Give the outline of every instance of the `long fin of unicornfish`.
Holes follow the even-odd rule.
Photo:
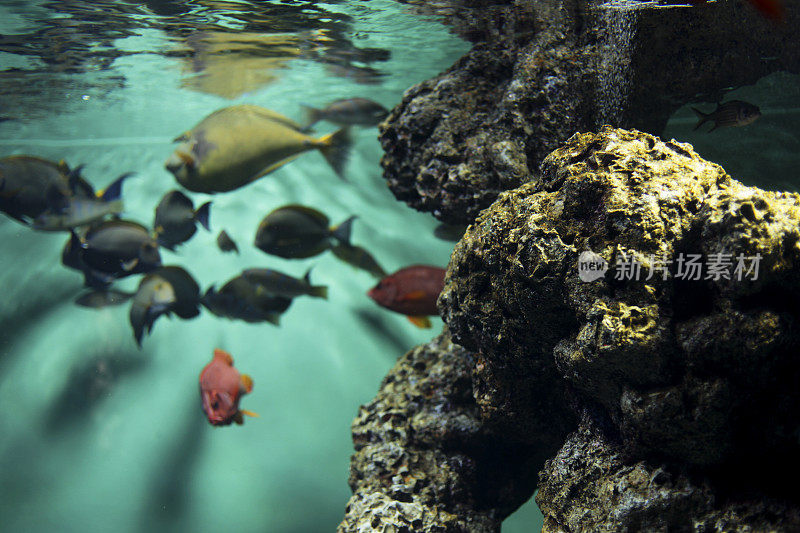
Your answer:
[[[712,113],[705,113],[696,108],[692,107],[691,109],[694,111],[698,118],[698,122],[693,129],[693,131],[698,129],[704,124],[711,119]]]
[[[119,200],[122,194],[122,185],[125,180],[126,179],[134,174],[133,172],[123,174],[103,190],[97,191],[96,196],[105,202],[109,202]]]
[[[245,374],[240,374],[240,388],[243,393],[250,393],[253,388],[253,380],[249,375]]]
[[[352,229],[352,225],[357,216],[354,215],[348,218],[344,221],[338,225],[331,228],[330,227],[331,235],[340,242],[344,244],[349,245],[351,236]]]
[[[210,207],[212,202],[210,201],[200,206],[194,213],[194,219],[200,223],[207,231],[211,231],[210,228]]]
[[[431,328],[432,324],[430,320],[427,316],[407,316],[408,320],[417,327],[424,329]]]
[[[312,296],[327,299],[328,295],[328,286],[315,286],[311,285],[310,274],[313,267],[310,267],[302,279],[309,285],[310,289],[309,295]]]
[[[320,151],[334,171],[342,180],[346,181],[343,174],[345,165],[347,161],[352,144],[352,140],[348,128],[343,128],[331,134],[326,135],[319,139],[320,147]]]

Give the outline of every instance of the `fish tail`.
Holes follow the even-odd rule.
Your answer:
[[[138,347],[141,348],[144,331],[148,321],[148,311],[146,307],[134,303],[130,309],[129,315],[130,323],[132,327],[135,341]]]
[[[98,191],[97,196],[105,202],[109,202],[121,199],[122,191],[122,185],[125,179],[133,175],[133,173],[125,173],[119,177],[103,191]]]
[[[64,166],[68,173],[68,187],[73,193],[77,192],[77,188],[79,187],[81,177],[81,173],[85,165],[81,165],[69,171],[69,168],[63,160],[58,163]]]
[[[346,181],[343,175],[344,168],[347,161],[352,144],[352,140],[348,128],[343,128],[331,134],[323,136],[319,141],[321,145],[320,150],[322,154],[333,169],[340,178]]]
[[[352,225],[357,216],[353,215],[348,218],[344,221],[335,227],[331,228],[331,233],[333,237],[342,243],[348,245],[350,244],[350,240],[352,228]]]
[[[195,212],[194,218],[208,231],[211,231],[210,226],[210,207],[212,202],[210,201],[200,206]]]
[[[696,108],[692,107],[691,109],[694,111],[698,118],[698,122],[693,129],[693,131],[698,129],[705,123],[711,119],[712,113],[705,113]]]
[[[312,286],[311,289],[310,295],[314,297],[318,297],[324,299],[328,298],[328,286]]]
[[[308,106],[303,106],[305,110],[306,118],[306,125],[300,130],[307,133],[307,132],[311,131],[312,127],[323,118],[323,114],[321,110]]]

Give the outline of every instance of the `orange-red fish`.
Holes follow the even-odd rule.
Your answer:
[[[401,269],[384,278],[368,292],[368,296],[381,306],[391,310],[408,316],[409,320],[418,327],[424,328],[432,327],[427,315],[438,315],[437,302],[438,297],[444,286],[445,269],[433,266],[415,265]]]
[[[248,375],[242,374],[233,366],[233,360],[230,354],[220,349],[215,349],[212,361],[206,365],[200,374],[200,390],[203,408],[210,423],[215,426],[229,425],[234,422],[240,425],[244,423],[242,415],[259,416],[254,413],[239,409],[239,403],[241,396],[250,392],[253,387],[253,381]]]

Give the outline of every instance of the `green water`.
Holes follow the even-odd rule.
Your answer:
[[[268,256],[251,246],[257,224],[272,208],[296,202],[322,210],[334,223],[358,214],[352,241],[368,249],[389,272],[414,263],[446,265],[452,245],[432,237],[435,220],[396,201],[381,178],[376,128],[357,129],[355,148],[346,171],[347,182],[340,181],[317,153],[309,153],[244,189],[212,196],[211,233],[201,230],[175,253],[162,250],[163,262],[185,267],[203,288],[219,285],[249,267],[270,267],[299,276],[313,264],[313,282],[329,286],[329,301],[298,297],[277,327],[224,320],[204,311],[194,320],[160,319],[138,350],[128,323],[128,305],[97,310],[78,307],[72,301],[81,290],[82,277],[59,264],[66,234],[37,233],[0,216],[0,406],[0,531],[230,531],[310,532],[335,530],[351,492],[346,483],[352,446],[349,427],[359,405],[370,400],[398,356],[442,330],[438,319],[431,330],[418,330],[402,317],[378,307],[364,294],[376,281],[327,254],[310,260],[290,261]],[[0,115],[10,119],[0,123],[0,156],[27,154],[84,166],[84,176],[100,188],[124,172],[136,172],[124,185],[125,217],[151,226],[154,207],[165,192],[178,186],[163,165],[173,148],[172,139],[218,108],[239,103],[259,104],[300,120],[302,104],[319,106],[338,98],[365,96],[393,108],[406,88],[447,68],[469,48],[439,23],[407,13],[402,4],[386,0],[324,4],[186,1],[182,2],[3,2],[0,6],[0,33],[6,36],[0,57]],[[236,72],[271,78],[230,99],[191,84],[211,66],[193,64],[184,51],[190,35],[202,29],[227,35],[262,32],[271,26],[275,35],[237,56]],[[239,370],[252,376],[256,386],[241,407],[261,414],[240,427],[211,428],[200,411],[197,376],[217,346],[231,352]],[[538,530],[538,511],[528,503],[503,531]],[[221,254],[214,243],[219,230],[226,229],[241,248],[241,256]],[[137,277],[120,281],[117,287],[135,291]],[[280,62],[248,63],[250,56],[261,54]],[[214,79],[214,89],[225,87],[227,72]],[[196,206],[210,197],[192,194]]]

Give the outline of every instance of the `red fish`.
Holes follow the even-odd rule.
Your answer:
[[[418,327],[425,328],[432,327],[427,315],[438,315],[437,302],[438,297],[444,286],[445,269],[432,266],[416,265],[404,268],[384,278],[368,292],[368,296],[381,306],[391,310],[408,316],[409,320]]]
[[[752,5],[765,17],[776,22],[784,22],[785,11],[781,0],[749,0]],[[694,4],[702,4],[706,2],[706,0],[689,0]]]
[[[248,411],[240,410],[238,406],[241,396],[252,391],[254,381],[247,375],[241,374],[234,367],[231,355],[223,350],[215,349],[212,361],[206,365],[200,374],[200,391],[204,410],[210,423],[215,426],[230,425],[233,421],[240,425],[244,423],[241,415],[255,416],[259,415]]]

